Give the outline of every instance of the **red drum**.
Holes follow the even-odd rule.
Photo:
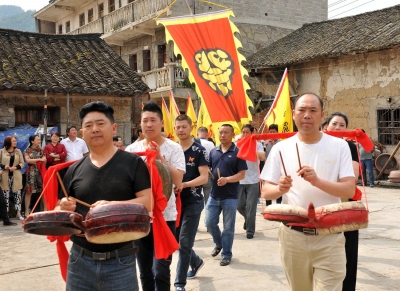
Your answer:
[[[264,219],[274,221],[285,222],[283,223],[292,222],[297,222],[304,223],[308,221],[308,211],[303,208],[299,206],[286,204],[271,204],[265,208],[263,213]]]
[[[73,223],[84,232],[87,240],[92,243],[99,244],[108,244],[124,242],[136,240],[148,235],[150,228],[150,217],[148,212],[142,204],[119,203],[117,204],[109,204],[97,206],[89,210],[84,222],[81,215],[72,214],[70,218]]]
[[[74,212],[68,211],[46,211],[42,212],[38,212],[27,216],[24,222],[24,232],[32,234],[51,236],[59,236],[77,234],[81,233],[81,230],[71,222],[70,217],[72,215],[76,215],[77,218],[83,219],[82,215]]]
[[[368,227],[368,211],[364,205],[361,201],[350,201],[352,202],[347,202],[332,204],[327,205],[315,208],[315,223],[314,223],[318,233],[322,235],[356,230],[366,228]]]

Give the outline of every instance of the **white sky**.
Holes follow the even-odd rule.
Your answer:
[[[328,0],[328,15],[329,19],[334,18],[338,18],[362,13],[370,11],[377,10],[396,5],[400,4],[400,0]],[[22,7],[22,9],[27,10],[39,10],[44,7],[49,3],[49,0],[0,0],[0,5],[14,5]]]

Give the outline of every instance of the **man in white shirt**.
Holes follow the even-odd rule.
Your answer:
[[[161,135],[161,130],[163,126],[163,118],[161,109],[155,102],[149,101],[144,105],[141,115],[141,127],[144,133],[145,139],[133,143],[126,148],[125,151],[132,152],[143,152],[148,148],[155,149],[161,162],[167,166],[171,174],[172,182],[175,185],[181,185],[186,168],[185,156],[181,146],[177,143]],[[152,226],[149,235],[134,242],[139,248],[137,255],[137,262],[139,267],[142,286],[142,291],[165,290],[170,290],[170,267],[172,258],[172,254],[166,259],[156,259],[154,256],[154,239]],[[175,194],[171,188],[172,194],[163,213],[164,217],[171,232],[175,235],[176,226],[175,226],[177,215]]]
[[[67,154],[66,161],[69,161],[78,160],[87,155],[89,151],[85,141],[82,139],[77,137],[77,130],[76,126],[71,126],[67,128],[66,133],[68,137],[62,140],[60,143],[64,145],[67,151]]]
[[[211,150],[215,148],[215,146],[213,142],[207,140],[208,133],[208,129],[205,127],[199,127],[197,132],[198,140],[199,138],[201,144],[206,150],[208,156],[208,158],[211,151]],[[212,177],[208,176],[208,180],[206,184],[203,185],[204,203],[206,206],[212,186],[211,178]]]
[[[300,206],[307,209],[311,201],[315,207],[342,202],[340,198],[352,198],[355,191],[355,180],[350,150],[348,145],[344,140],[324,134],[318,129],[324,118],[322,98],[313,93],[307,93],[300,96],[296,102],[293,112],[293,119],[299,131],[296,135],[278,143],[273,147],[261,174],[261,178],[265,181],[262,191],[263,198],[271,200],[283,196],[282,203]],[[342,284],[346,274],[345,239],[343,233],[338,233],[326,235],[319,235],[316,229],[281,224],[278,233],[281,250],[281,260],[292,291],[316,290],[325,291],[342,291]],[[301,168],[299,167],[298,155],[301,161]],[[296,150],[296,144],[298,146],[299,156]]]

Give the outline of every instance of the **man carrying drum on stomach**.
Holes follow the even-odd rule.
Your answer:
[[[262,191],[263,198],[270,200],[278,198],[283,195],[282,203],[300,206],[306,209],[311,201],[315,207],[341,202],[340,198],[352,198],[355,190],[355,181],[350,152],[348,145],[344,140],[327,135],[319,131],[319,127],[324,118],[322,98],[312,93],[302,94],[297,100],[293,112],[293,119],[299,131],[296,135],[281,142],[273,147],[260,177],[265,181]],[[342,283],[346,273],[345,240],[343,233],[324,235],[318,235],[316,231],[299,227],[291,227],[281,224],[279,230],[279,238],[281,249],[281,260],[290,286],[293,291],[316,290],[342,291]],[[298,147],[302,166],[299,170],[296,143]],[[283,156],[287,176],[286,177],[279,153]]]
[[[140,157],[123,151],[113,146],[113,137],[116,133],[117,126],[113,118],[114,109],[109,105],[99,100],[85,105],[80,111],[79,115],[82,125],[81,133],[90,150],[90,154],[69,167],[64,177],[64,183],[69,195],[88,203],[95,207],[100,205],[120,203],[135,203],[142,204],[150,211],[151,196],[150,179],[147,167]],[[71,239],[73,243],[69,257],[66,285],[66,290],[70,291],[83,290],[87,291],[96,290],[138,290],[138,282],[136,272],[136,247],[130,242],[107,244],[94,244],[89,242],[83,237],[72,235]],[[71,199],[63,198],[63,194],[59,194],[60,201],[54,210],[75,211],[85,216],[89,209]]]

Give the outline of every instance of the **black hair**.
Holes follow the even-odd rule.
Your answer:
[[[137,132],[137,135],[140,135],[138,134],[143,132],[142,128],[139,127],[136,132]]]
[[[142,112],[143,115],[143,112],[152,112],[156,113],[159,116],[161,120],[163,120],[163,116],[161,108],[152,100],[146,102],[143,107]]]
[[[104,114],[110,121],[112,125],[114,122],[114,109],[108,104],[103,101],[93,101],[83,106],[79,112],[79,116],[81,123],[86,115],[91,112],[99,112],[104,113]]]
[[[323,111],[323,104],[324,106],[322,98],[316,94],[311,92],[307,92],[302,94],[296,99],[296,100],[294,104],[294,107],[296,107],[296,105],[299,99],[305,95],[312,95],[316,97],[318,99],[321,106],[321,110]]]
[[[77,131],[77,127],[73,125],[72,126],[68,126],[66,130],[66,131],[67,136],[68,134],[72,128],[75,128]]]
[[[136,141],[138,139],[138,135],[136,134],[134,134],[131,139],[131,141],[132,143]]]
[[[278,132],[279,130],[278,129],[278,125],[276,124],[271,124],[271,126],[270,124],[268,128],[269,130],[274,129]]]
[[[347,129],[348,125],[348,118],[344,113],[340,112],[335,112],[331,114],[330,114],[328,118],[326,120],[327,123],[329,124],[334,117],[337,116],[341,117],[345,120],[346,126]]]
[[[113,141],[118,141],[119,136],[114,135],[113,137]]]
[[[178,116],[175,120],[176,121],[187,121],[191,126],[192,124],[192,119],[188,116],[186,114],[182,114]]]
[[[34,141],[36,137],[39,137],[39,135],[37,134],[33,135],[32,134],[29,138],[29,143],[30,143],[29,147],[33,146],[32,145],[33,140]]]
[[[254,126],[253,126],[250,124],[244,124],[242,128],[242,130],[245,128],[249,128],[250,132],[253,133],[255,129]]]
[[[229,127],[233,130],[231,131],[234,132],[234,129],[232,125],[230,124],[223,124],[219,127]]]

